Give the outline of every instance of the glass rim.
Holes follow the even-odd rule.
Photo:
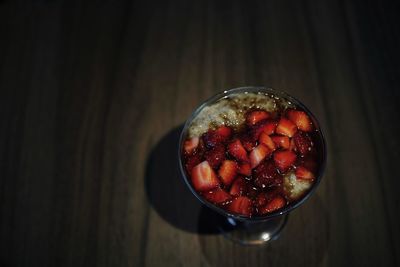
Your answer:
[[[325,138],[319,122],[311,111],[300,101],[284,91],[262,86],[245,86],[222,91],[205,100],[193,111],[191,115],[186,121],[180,135],[178,150],[178,158],[180,171],[183,179],[190,190],[202,204],[222,215],[228,218],[232,218],[239,221],[250,222],[259,222],[263,221],[287,214],[300,206],[313,194],[322,179],[326,166],[326,161],[327,155]],[[187,135],[187,132],[191,124],[198,114],[206,107],[227,96],[237,93],[246,93],[244,92],[255,93],[270,93],[277,96],[282,97],[303,109],[310,117],[319,134],[321,141],[320,151],[321,160],[319,166],[318,173],[311,187],[305,195],[294,201],[282,209],[260,216],[259,215],[250,217],[238,214],[232,213],[206,200],[193,188],[182,162],[182,154],[183,144]]]

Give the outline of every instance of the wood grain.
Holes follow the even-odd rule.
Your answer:
[[[0,0],[0,266],[353,266],[398,266],[400,262],[399,200],[397,166],[400,159],[399,123],[400,75],[397,5],[373,1],[230,1],[154,1],[143,3],[132,1],[106,1],[93,5],[79,1],[36,1],[19,5]],[[262,247],[243,247],[230,242],[215,231],[210,211],[200,205],[182,182],[176,163],[176,150],[180,130],[185,120],[202,101],[220,91],[247,85],[264,85],[284,90],[302,100],[320,120],[328,142],[328,167],[315,195],[290,215],[289,221],[280,239]]]

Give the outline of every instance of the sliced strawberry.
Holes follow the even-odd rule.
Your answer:
[[[270,135],[274,134],[275,131],[278,123],[277,122],[273,120],[269,120],[269,122],[268,120],[262,128],[262,131],[268,135]]]
[[[186,169],[188,173],[191,173],[192,169],[201,162],[201,156],[199,154],[195,154],[188,157],[185,166],[186,164]]]
[[[304,111],[300,111],[291,109],[287,111],[288,118],[294,123],[295,123],[298,128],[298,129],[303,131],[308,132],[312,131],[313,128],[312,123],[309,117]]]
[[[262,132],[267,133],[265,134],[270,135],[274,133],[278,123],[274,120],[269,119],[267,120],[262,120],[252,127],[252,135],[254,139],[254,140],[258,140],[259,136]]]
[[[246,182],[242,177],[238,177],[233,183],[232,185],[229,193],[233,196],[240,196],[246,194],[248,190],[248,186]]]
[[[306,168],[302,166],[298,166],[300,167],[297,167],[295,173],[296,177],[300,179],[311,180],[315,178],[314,174],[309,170]]]
[[[279,150],[281,151],[276,151],[273,156],[274,161],[276,165],[281,172],[283,172],[287,171],[290,166],[295,162],[297,157],[295,153],[289,150]]]
[[[206,191],[202,194],[204,197],[204,198],[213,203],[217,204],[221,204],[225,203],[231,199],[232,197],[232,196],[222,189],[218,187],[210,191]]]
[[[290,137],[291,137],[295,134],[297,130],[297,126],[291,121],[285,118],[281,118],[276,128],[276,133]]]
[[[222,141],[225,141],[229,139],[232,133],[232,129],[230,127],[226,126],[220,126],[219,128],[215,130],[215,133],[221,136],[222,137]]]
[[[194,138],[187,139],[184,144],[184,149],[187,154],[191,154],[197,147],[199,143],[199,138],[197,137],[192,137]]]
[[[255,206],[257,207],[261,207],[266,205],[267,204],[267,200],[265,192],[260,192],[262,193],[259,193],[255,200]]]
[[[250,152],[257,144],[256,139],[255,139],[250,135],[246,133],[239,135],[239,138],[243,146],[246,150],[246,151]]]
[[[283,136],[275,135],[276,136],[271,136],[272,141],[274,142],[277,147],[281,147],[285,149],[288,149],[290,146],[290,142],[288,137],[287,136]]]
[[[273,199],[265,206],[258,210],[261,214],[265,214],[270,213],[279,209],[280,209],[286,205],[286,200],[282,196],[278,196]]]
[[[260,133],[259,142],[264,144],[272,151],[274,151],[276,148],[276,146],[274,142],[271,138],[270,136],[263,132],[261,134]]]
[[[225,160],[225,149],[223,145],[217,145],[212,149],[210,150],[205,152],[205,158],[209,163],[213,169],[217,169],[220,164]]]
[[[250,199],[246,197],[242,196],[240,196],[235,199],[229,204],[228,203],[227,209],[231,212],[247,216],[251,216],[252,212],[252,203]]]
[[[243,162],[247,162],[249,161],[246,150],[244,148],[240,140],[236,139],[233,142],[228,145],[228,152],[234,157],[239,160]]]
[[[238,171],[238,166],[236,162],[231,160],[224,160],[220,168],[218,173],[223,183],[228,186],[229,185],[230,185],[236,176]]]
[[[278,172],[274,164],[271,160],[261,163],[254,171],[254,182],[253,180],[254,185],[261,189],[263,189],[267,187],[280,185],[282,182],[282,177]]]
[[[311,138],[307,133],[300,131],[299,131],[293,138],[295,145],[298,151],[301,155],[305,155],[312,151],[313,147],[313,143]]]
[[[294,141],[292,137],[290,140],[289,150],[293,151],[297,151],[297,149]]]
[[[260,121],[263,120],[267,119],[271,116],[268,112],[260,110],[255,110],[248,113],[246,115],[246,121],[249,126],[254,125]]]
[[[271,152],[268,148],[268,147],[263,144],[260,144],[250,152],[250,159],[251,167],[254,168],[259,165],[260,162],[265,159],[267,155]]]
[[[228,140],[231,134],[231,130],[229,127],[225,126],[221,126],[216,130],[210,130],[202,135],[202,138],[205,145],[209,149],[221,144]]]
[[[244,163],[240,165],[239,168],[238,172],[243,175],[248,176],[252,175],[251,174],[251,165],[248,163]]]
[[[201,191],[210,190],[214,188],[219,186],[219,181],[215,173],[207,161],[203,161],[192,169],[191,176],[192,183],[194,187],[197,191]]]

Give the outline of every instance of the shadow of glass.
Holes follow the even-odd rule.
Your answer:
[[[289,266],[293,265],[308,266],[318,266],[324,258],[329,242],[329,222],[327,212],[319,196],[315,194],[306,203],[290,214],[287,224],[283,230],[281,236],[276,240],[260,246],[242,246],[230,241],[221,236],[199,236],[199,241],[203,254],[211,266],[229,266],[233,265],[238,266],[257,266],[261,263],[265,266]],[[230,251],[230,255],[234,255],[234,264],[231,257],[223,257],[218,253],[222,245],[226,251]]]
[[[203,234],[215,234],[219,232],[215,226],[218,221],[222,220],[221,216],[203,205],[199,201],[190,191],[184,181],[181,174],[178,163],[178,154],[177,152],[180,134],[184,125],[180,125],[169,132],[159,141],[151,152],[147,161],[146,172],[146,179],[145,183],[147,196],[149,201],[152,206],[161,217],[170,224],[175,227],[188,232]]]

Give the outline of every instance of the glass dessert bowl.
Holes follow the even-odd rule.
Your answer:
[[[217,226],[225,236],[242,244],[261,244],[277,238],[286,223],[288,213],[303,203],[315,190],[323,175],[326,159],[326,147],[324,138],[318,122],[314,116],[301,102],[284,92],[264,87],[241,87],[217,94],[200,105],[186,122],[181,134],[179,144],[179,163],[183,178],[193,194],[205,205],[225,218],[223,222]]]

